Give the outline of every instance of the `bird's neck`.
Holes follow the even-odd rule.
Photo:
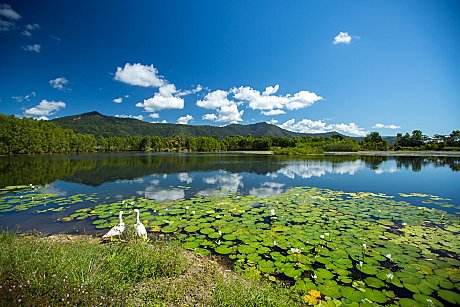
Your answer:
[[[140,216],[139,218],[140,214],[141,213],[137,212],[137,222],[139,225],[140,221]]]

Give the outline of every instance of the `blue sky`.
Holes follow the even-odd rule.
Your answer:
[[[460,1],[179,1],[61,1],[0,1],[0,113],[47,119],[96,110],[105,115],[134,116],[150,122],[226,125],[230,123],[246,124],[264,121],[298,132],[323,132],[335,130],[350,135],[363,135],[373,130],[388,135],[420,129],[426,134],[449,133],[460,126]]]

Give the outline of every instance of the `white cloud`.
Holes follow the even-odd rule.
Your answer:
[[[13,10],[11,6],[7,4],[0,4],[0,16],[12,20],[17,20],[23,18],[17,12]]]
[[[32,32],[38,30],[40,28],[39,24],[27,24],[21,32],[21,34],[25,36],[30,37],[32,36]]]
[[[351,43],[352,39],[352,37],[347,33],[349,32],[338,32],[340,33],[336,36],[334,38],[333,44],[345,44],[347,45]]]
[[[274,94],[279,90],[279,86],[277,83],[274,87],[270,86],[266,87],[266,90],[261,94],[264,96],[269,96]]]
[[[305,133],[323,133],[335,131],[356,136],[364,136],[368,133],[364,129],[359,127],[354,123],[350,123],[346,124],[342,123],[338,124],[326,124],[323,120],[314,121],[307,119],[303,119],[297,122],[295,119],[291,119],[278,126],[284,129],[296,132]]]
[[[44,99],[36,106],[29,109],[25,109],[23,113],[27,116],[40,117],[46,117],[54,114],[66,106],[65,102],[61,101],[49,101],[45,99]]]
[[[215,114],[204,114],[202,117],[203,120],[216,121],[217,117],[217,115]]]
[[[259,91],[247,86],[242,86],[238,88],[232,88],[230,92],[234,94],[235,99],[248,102],[249,107],[254,110],[261,110],[261,114],[269,116],[277,115],[285,113],[284,108],[288,110],[294,110],[308,107],[323,98],[315,93],[307,91],[301,91],[292,95],[288,94],[284,96],[280,95],[275,96],[274,94],[280,89],[278,84],[273,87],[271,86],[267,87],[262,94]]]
[[[144,116],[142,115],[134,115],[118,114],[113,116],[116,116],[114,117],[123,118],[129,118],[141,120],[144,120]]]
[[[273,124],[274,125],[278,123],[278,120],[274,119],[272,119],[266,123],[271,124]]]
[[[144,100],[143,103],[139,102],[135,106],[144,108],[146,112],[153,113],[161,110],[168,109],[184,109],[184,99],[174,95],[177,93],[176,87],[172,84],[165,84],[159,88],[159,92],[155,93],[154,97]]]
[[[184,125],[188,124],[188,122],[194,119],[193,116],[189,115],[187,115],[185,116],[179,117],[177,120],[177,124],[184,124]]]
[[[203,100],[199,100],[196,104],[200,107],[208,109],[215,109],[217,114],[207,114],[203,115],[202,120],[208,120],[218,122],[229,122],[234,123],[242,121],[242,116],[245,111],[239,111],[238,108],[237,103],[228,99],[228,92],[221,90],[217,90],[207,94]]]
[[[59,77],[55,79],[49,81],[49,83],[53,88],[64,91],[71,90],[66,87],[68,85],[69,81],[64,77]]]
[[[16,100],[17,102],[21,102],[30,101],[31,96],[32,97],[36,97],[36,94],[33,90],[30,94],[23,96],[12,96],[12,99]]]
[[[123,99],[124,98],[119,97],[118,98],[114,98],[113,101],[115,103],[122,103]]]
[[[127,62],[123,68],[117,67],[114,79],[121,82],[135,86],[160,88],[159,90],[153,97],[146,99],[142,102],[138,102],[135,106],[143,108],[147,112],[155,114],[158,111],[166,109],[184,109],[184,99],[180,97],[202,90],[201,86],[189,91],[178,91],[174,84],[168,83],[163,77],[158,75],[158,70],[152,65],[143,65],[139,63],[131,64]]]
[[[33,52],[40,53],[41,49],[41,45],[39,44],[35,44],[31,45],[28,45],[20,47],[23,49],[23,50]]]
[[[11,30],[15,28],[15,24],[14,22],[1,19],[0,20],[0,32],[6,32]]]
[[[158,70],[152,65],[143,65],[139,63],[131,64],[127,62],[123,68],[117,67],[114,79],[121,82],[132,85],[136,86],[147,87],[157,87],[164,86],[165,82],[162,77],[158,75]]]
[[[229,92],[221,90],[217,90],[207,94],[204,98],[204,100],[198,100],[196,104],[200,107],[208,109],[216,109],[224,105],[231,105],[236,103],[227,99],[228,93]]]
[[[160,117],[158,113],[153,113],[149,114],[149,118],[150,117],[154,119],[156,119]]]
[[[392,124],[386,125],[384,124],[379,123],[375,124],[372,128],[383,129],[398,129],[402,127]]]
[[[33,31],[40,29],[40,25],[35,23],[36,24],[27,24],[25,27],[26,30]]]
[[[190,94],[194,94],[202,91],[203,89],[204,88],[200,85],[199,85],[194,89],[181,91],[176,94],[176,96],[182,97]]]
[[[161,121],[153,121],[150,123],[168,123],[167,120],[163,120]]]
[[[16,26],[14,22],[21,18],[22,18],[17,12],[13,10],[11,6],[7,4],[0,4],[0,32],[6,32],[15,29]],[[2,18],[6,18],[7,19],[2,19]]]
[[[283,110],[279,109],[272,109],[274,110],[265,111],[261,111],[261,113],[262,115],[271,116],[279,115],[287,113]]]
[[[287,104],[286,102],[286,108],[289,110],[294,110],[303,108],[308,107],[315,103],[315,102],[320,100],[323,99],[322,97],[317,95],[314,93],[307,91],[301,91],[297,93],[296,93],[292,96],[289,97],[289,100]]]

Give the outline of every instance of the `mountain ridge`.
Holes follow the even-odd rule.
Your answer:
[[[177,135],[185,137],[210,136],[215,136],[221,139],[230,136],[240,135],[243,136],[251,135],[254,137],[291,137],[318,136],[329,137],[338,132],[316,133],[301,133],[293,132],[265,122],[245,125],[237,124],[232,124],[222,127],[207,125],[190,125],[167,123],[151,123],[132,118],[126,118],[104,115],[96,111],[93,111],[84,113],[52,119],[51,122],[64,128],[69,128],[73,130],[77,133],[86,133],[95,135],[97,137],[112,137],[117,136],[121,137],[136,136],[154,136],[171,137]]]

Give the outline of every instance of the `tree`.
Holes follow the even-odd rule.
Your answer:
[[[386,150],[388,149],[388,145],[387,141],[382,138],[378,132],[372,132],[366,136],[360,143],[361,149],[368,150]]]

